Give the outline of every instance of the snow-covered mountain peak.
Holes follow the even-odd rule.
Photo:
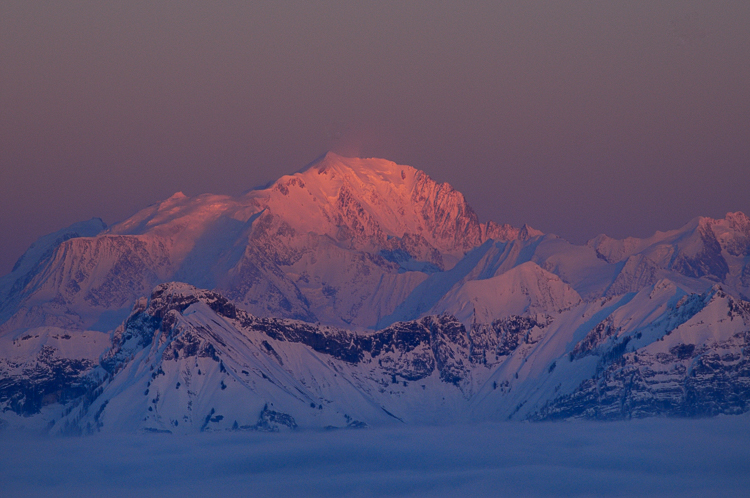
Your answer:
[[[431,310],[432,314],[449,313],[467,325],[472,322],[483,323],[490,323],[495,320],[513,315],[552,315],[581,303],[581,297],[577,292],[557,276],[543,269],[533,262],[528,261],[498,275],[488,278],[471,280],[447,293]]]
[[[347,176],[354,175],[370,183],[388,182],[395,185],[407,182],[407,176],[412,180],[417,170],[411,166],[401,165],[389,160],[376,158],[353,158],[341,156],[329,151],[322,159],[297,174],[309,178],[318,175],[328,176],[332,179],[338,175]]]
[[[347,158],[331,153],[300,171],[280,178],[269,186],[237,196],[205,194],[191,197],[179,192],[98,234],[101,229],[61,244],[46,268],[39,268],[3,287],[18,286],[17,301],[0,310],[7,318],[19,312],[18,303],[33,296],[42,306],[31,311],[21,310],[9,329],[40,324],[106,328],[110,325],[96,325],[100,312],[117,308],[119,317],[136,299],[161,282],[176,280],[222,291],[254,313],[342,325],[370,326],[393,311],[430,273],[452,269],[469,252],[489,239],[504,241],[533,239],[540,233],[528,227],[520,228],[489,222],[482,225],[462,194],[446,183],[437,183],[422,171],[384,159]]]
[[[178,200],[185,199],[188,197],[181,191],[179,191],[175,193],[167,200]]]
[[[446,183],[437,183],[425,173],[412,167],[377,158],[347,158],[330,152],[321,159],[296,173],[283,176],[266,188],[250,191],[239,197],[206,194],[190,198],[179,192],[161,202],[145,208],[130,218],[111,227],[106,233],[121,235],[155,235],[185,246],[200,236],[221,217],[245,223],[262,214],[267,220],[260,225],[273,226],[292,236],[303,236],[309,233],[326,236],[357,249],[378,250],[390,247],[389,239],[406,239],[407,244],[423,246],[422,253],[436,250],[456,258],[490,238],[505,240],[533,237],[542,233],[528,227],[523,229],[491,222],[482,225],[462,194]]]
[[[161,233],[176,232],[178,227],[182,231],[186,230],[190,233],[207,222],[238,207],[237,201],[230,196],[207,194],[194,197],[189,197],[179,192],[167,199],[143,209],[131,217],[110,227],[107,233],[121,235],[140,235],[155,232]]]
[[[384,247],[390,238],[412,237],[417,242],[457,256],[481,243],[486,232],[462,194],[446,183],[439,184],[423,172],[411,167],[380,159],[347,158],[330,153],[322,159],[300,172],[282,177],[265,190],[247,193],[260,205],[267,206],[271,215],[277,216],[297,232],[324,234],[358,248]]]
[[[343,184],[358,190],[375,190],[380,192],[389,191],[393,193],[401,191],[408,191],[413,186],[415,178],[420,172],[411,166],[401,165],[389,160],[376,158],[353,158],[345,157],[329,152],[320,159],[295,173],[283,176],[263,190],[269,191],[282,190],[294,178],[301,180],[314,194],[325,193],[330,197],[335,197]]]

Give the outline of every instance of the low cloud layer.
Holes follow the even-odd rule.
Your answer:
[[[150,435],[45,439],[8,433],[0,434],[0,480],[7,495],[62,496],[100,495],[115,496],[210,496],[661,496],[741,496],[750,486],[750,437],[747,430],[748,416],[697,420],[654,419],[617,423],[492,424],[442,427],[408,427],[397,429],[269,434],[249,433],[206,433],[195,436]]]

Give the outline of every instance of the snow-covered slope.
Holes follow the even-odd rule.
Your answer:
[[[76,223],[66,228],[39,238],[18,260],[10,273],[0,278],[0,325],[17,311],[20,303],[35,291],[32,282],[50,263],[59,247],[68,240],[83,237],[92,237],[102,232],[106,227],[101,219],[95,218],[88,221]]]
[[[526,262],[496,276],[484,279],[467,280],[463,285],[453,288],[430,310],[430,314],[451,314],[467,325],[472,322],[490,323],[498,319],[513,315],[554,314],[580,303],[581,299],[577,292],[555,275],[544,270],[533,262]]]
[[[596,372],[570,392],[547,402],[533,417],[550,419],[576,417],[606,419],[637,418],[649,416],[710,416],[722,413],[733,414],[745,413],[750,407],[750,359],[747,354],[750,341],[750,303],[733,299],[717,287],[706,293],[686,295],[673,304],[667,305],[667,312],[651,323],[632,326],[632,312],[623,310],[597,326],[569,353],[571,361],[593,355],[598,359]]]
[[[212,430],[287,430],[299,428],[351,428],[408,423],[444,423],[452,421],[583,417],[609,419],[667,414],[681,416],[741,413],[750,409],[750,369],[746,353],[750,336],[750,303],[734,299],[717,287],[703,294],[687,293],[669,280],[662,280],[636,294],[573,304],[570,309],[532,316],[513,315],[467,327],[448,314],[395,324],[379,331],[355,331],[291,320],[254,317],[217,293],[182,284],[160,284],[148,300],[142,298],[113,336],[111,346],[95,360],[100,336],[89,337],[77,363],[62,363],[41,342],[68,340],[57,335],[14,341],[14,348],[33,348],[38,354],[34,370],[5,357],[0,364],[7,372],[0,400],[6,425],[24,425],[23,414],[56,432],[106,431],[189,432]]]
[[[691,414],[745,412],[745,296],[750,294],[750,219],[740,212],[721,220],[698,218],[679,229],[642,239],[617,240],[601,235],[581,247],[531,228],[480,222],[461,193],[413,168],[380,159],[344,158],[330,153],[303,170],[237,197],[204,194],[193,198],[179,193],[108,228],[97,218],[39,239],[0,282],[0,403],[11,417],[30,417],[73,430],[115,429],[194,430],[225,427],[230,418],[241,427],[275,427],[283,420],[313,427],[487,418],[623,417],[662,413]],[[690,337],[686,329],[703,331]]]
[[[360,333],[296,321],[253,317],[216,293],[181,284],[159,285],[149,300],[139,301],[127,321],[115,332],[112,349],[102,356],[99,369],[91,375],[102,380],[95,398],[84,400],[57,422],[56,430],[133,430],[187,432],[202,430],[272,430],[306,427],[356,428],[392,423],[436,421],[461,417],[462,402],[472,389],[466,354],[468,343],[465,329],[452,318],[428,318],[418,322],[397,325],[378,332]]]

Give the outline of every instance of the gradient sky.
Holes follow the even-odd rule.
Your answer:
[[[236,194],[296,170],[329,149],[347,155],[387,158],[422,169],[463,192],[482,219],[530,225],[580,243],[602,232],[616,237],[643,236],[678,227],[697,215],[723,217],[727,211],[750,210],[750,1],[400,2],[298,2],[90,1],[38,2],[2,0],[0,14],[0,274],[5,274],[30,243],[41,235],[96,215],[111,224],[179,190],[191,195],[207,192]]]

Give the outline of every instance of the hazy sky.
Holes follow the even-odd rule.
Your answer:
[[[0,4],[0,275],[5,272],[37,236],[97,215],[111,224],[179,190],[191,195],[207,192],[235,194],[296,170],[329,149],[348,155],[383,157],[418,168],[462,191],[483,219],[530,225],[580,243],[599,233],[642,236],[677,227],[698,215],[721,217],[728,211],[750,210],[750,1],[404,2],[356,2],[24,1],[3,0]]]

